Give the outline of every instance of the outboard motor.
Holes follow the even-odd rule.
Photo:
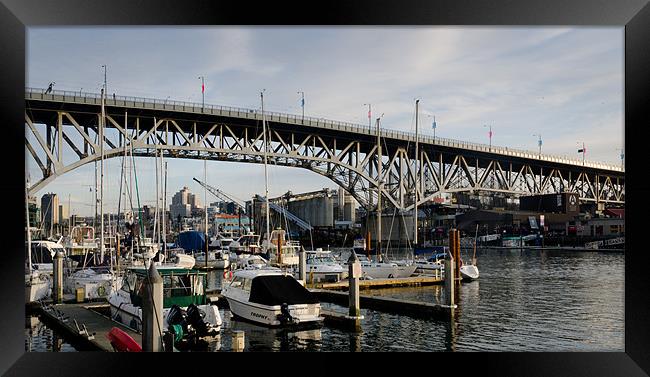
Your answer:
[[[173,335],[172,346],[176,343],[181,341],[184,335],[188,333],[186,316],[182,309],[177,305],[173,305],[170,310],[167,316],[168,331]]]
[[[284,302],[281,306],[280,311],[281,309],[281,314],[278,315],[277,318],[281,323],[283,325],[289,324],[294,322],[294,320],[290,313],[288,304]]]
[[[195,304],[190,304],[187,309],[187,321],[192,327],[196,332],[199,337],[203,336],[208,335],[208,327],[203,318],[206,314],[200,310]]]

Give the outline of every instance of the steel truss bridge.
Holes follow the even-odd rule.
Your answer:
[[[419,135],[419,157],[415,158],[415,134],[382,128],[381,133],[381,154],[377,146],[376,129],[357,124],[265,111],[269,144],[267,153],[270,164],[308,169],[329,178],[352,195],[364,207],[369,210],[377,207],[377,194],[382,193],[382,206],[406,210],[412,209],[417,188],[418,205],[427,204],[442,193],[465,192],[493,192],[512,197],[547,193],[576,192],[582,202],[625,204],[625,170],[619,166],[527,151]],[[60,91],[45,94],[45,90],[27,88],[25,94],[26,158],[39,166],[43,177],[30,187],[30,194],[34,194],[56,178],[83,165],[100,160],[103,145],[105,158],[123,156],[126,148],[132,149],[133,156],[152,157],[161,152],[167,158],[203,159],[234,162],[263,163],[264,147],[262,127],[262,113],[258,110],[163,100],[109,95],[105,101],[106,120],[103,141],[98,140],[101,114],[100,94]]]

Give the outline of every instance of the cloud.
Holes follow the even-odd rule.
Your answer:
[[[493,125],[493,144],[537,151],[537,134],[543,134],[543,152],[578,157],[574,151],[577,140],[589,146],[588,159],[618,163],[623,136],[623,28],[516,27],[277,27],[49,28],[28,29],[27,85],[42,87],[55,80],[55,88],[98,92],[103,82],[102,64],[107,64],[109,93],[201,102],[200,75],[206,76],[205,102],[259,109],[259,91],[266,88],[265,107],[272,111],[301,112],[299,91],[305,91],[305,115],[368,124],[366,103],[373,103],[373,118],[385,112],[382,128],[412,131],[414,126],[414,98],[420,97],[422,133],[432,133],[429,114],[437,116],[436,136],[486,143],[488,139],[484,124]],[[261,165],[214,163],[216,177],[224,189],[247,197],[264,190]],[[271,193],[317,189],[333,184],[323,177],[305,170],[273,167]],[[202,163],[195,161],[169,160],[168,192],[192,183],[193,174],[201,175]],[[93,170],[84,167],[57,180],[45,189],[71,190],[72,186],[94,181]],[[138,173],[142,183],[141,200],[155,197],[153,162],[138,162]],[[114,187],[119,187],[119,165],[109,164],[112,169],[107,178],[113,200],[118,202]],[[39,171],[32,166],[29,171],[38,176]],[[83,191],[72,194],[84,198]]]

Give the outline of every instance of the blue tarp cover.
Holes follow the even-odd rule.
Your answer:
[[[187,252],[196,251],[205,251],[205,235],[203,232],[195,231],[186,231],[180,233],[177,237],[176,244]]]

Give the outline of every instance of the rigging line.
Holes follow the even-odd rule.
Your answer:
[[[392,216],[390,229],[389,232],[388,242],[386,247],[387,251],[387,255],[390,248],[390,247],[392,236],[392,231],[394,224],[395,215],[398,209],[394,208],[393,216]],[[399,248],[399,243],[398,246]]]
[[[140,203],[139,190],[137,176],[137,170],[135,167],[135,160],[133,154],[132,145],[131,147],[131,155],[133,171],[134,176],[135,180],[136,192],[138,208],[138,216],[140,228],[140,235],[138,238],[138,247],[140,246],[143,240],[144,236],[144,225],[143,225],[141,209]]]

